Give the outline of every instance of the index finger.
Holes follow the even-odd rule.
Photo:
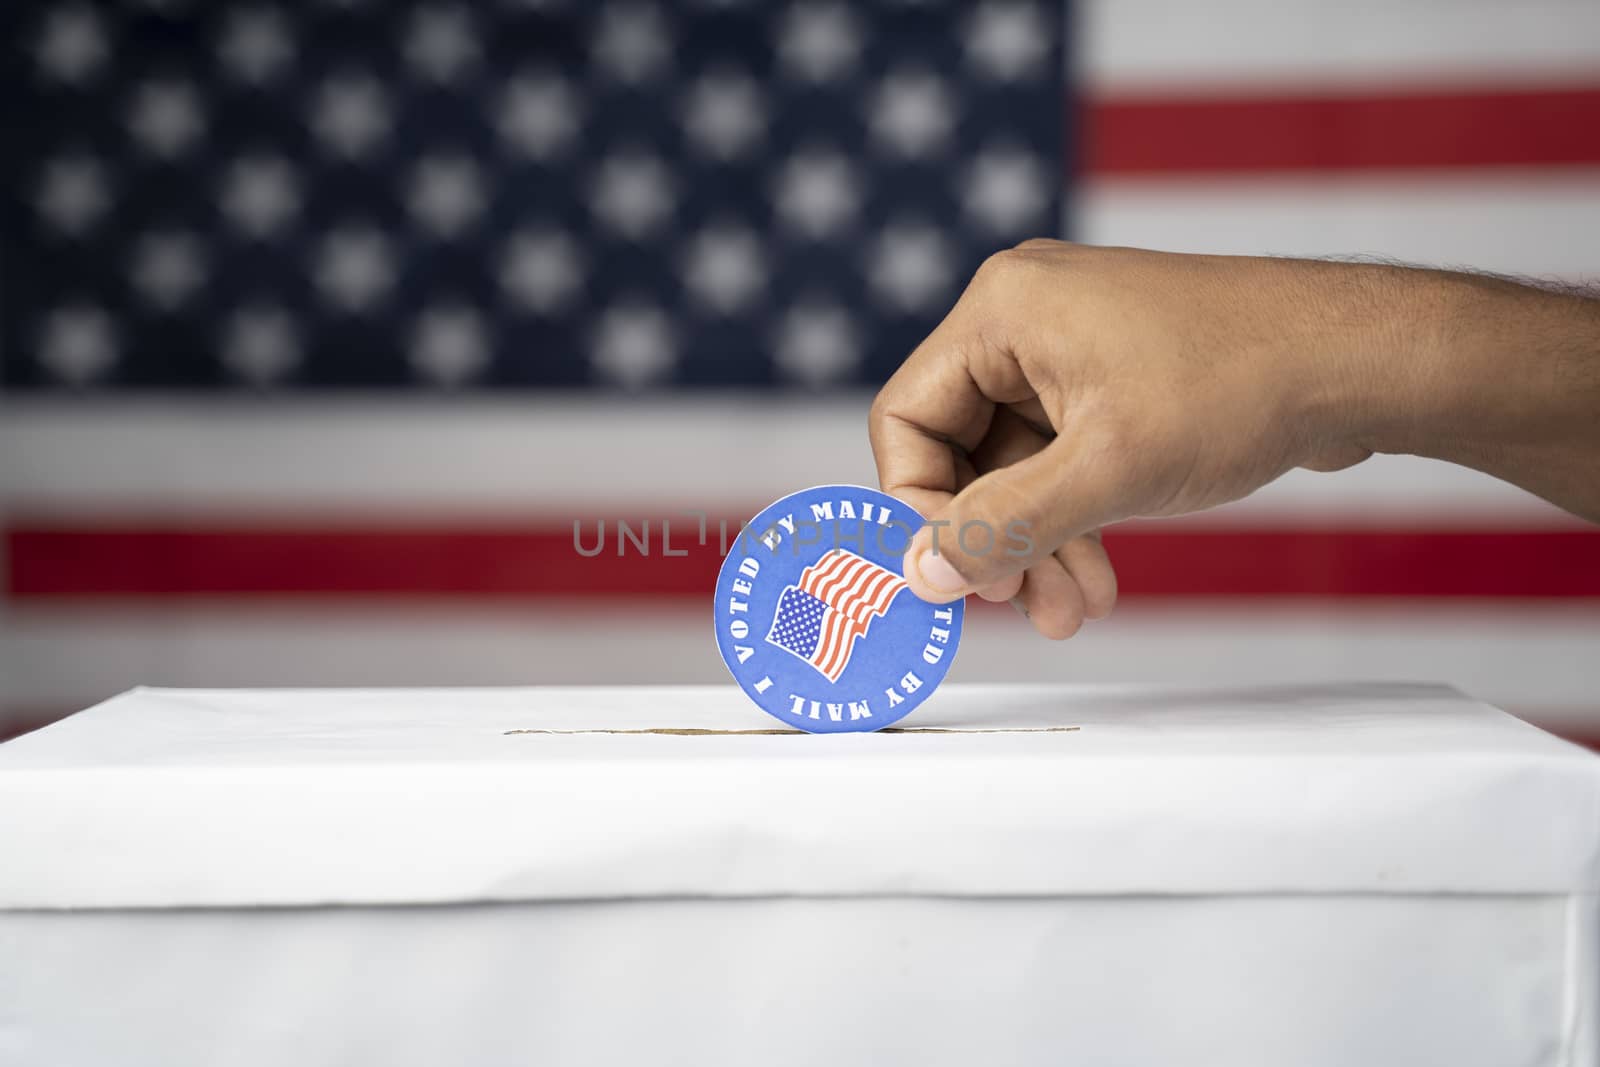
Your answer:
[[[982,268],[949,314],[909,357],[881,389],[869,414],[869,436],[882,490],[910,504],[928,518],[940,511],[960,489],[958,462],[977,447],[989,429],[997,404],[1020,402],[1034,393],[1009,349],[998,341],[992,322],[982,331],[974,325],[987,320],[983,279],[986,270]]]

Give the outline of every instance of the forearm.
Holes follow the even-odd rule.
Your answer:
[[[1373,451],[1418,454],[1476,468],[1523,487],[1582,517],[1600,522],[1600,300],[1577,294],[1547,291],[1496,278],[1437,271],[1406,271],[1400,298],[1393,305],[1391,353],[1368,354],[1366,375],[1373,388],[1363,446]]]

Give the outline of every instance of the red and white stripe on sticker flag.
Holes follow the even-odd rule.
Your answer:
[[[826,677],[836,681],[848,665],[855,641],[866,634],[872,621],[885,613],[896,595],[907,587],[904,579],[876,563],[841,548],[832,551],[802,572],[799,589],[820,601],[827,609],[816,650],[809,661]]]

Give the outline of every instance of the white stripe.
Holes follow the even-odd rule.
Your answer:
[[[14,612],[0,638],[0,662],[7,664],[3,702],[20,708],[86,704],[131,686],[399,685],[726,682],[705,612],[629,606],[450,608],[385,604],[361,609],[337,605],[248,610],[219,607],[103,611],[32,608]],[[1132,604],[1067,643],[1053,644],[1033,635],[1009,610],[975,610],[969,615],[952,680],[1270,684],[1335,679],[1414,679],[1447,681],[1485,700],[1513,708],[1600,709],[1600,607],[1590,605],[1510,606],[1464,603],[1390,609],[1371,607],[1258,606],[1219,603],[1174,609]]]
[[[871,573],[874,564],[862,557],[836,549],[827,563],[813,578],[811,585],[811,593],[832,607],[836,607],[839,603],[837,594],[841,588],[847,588],[852,573],[858,576]]]
[[[864,616],[858,621],[867,622],[885,614],[895,595],[906,586],[904,579],[880,567],[879,579],[881,583],[869,599],[863,599]]]
[[[1600,233],[1600,169],[1464,176],[1434,172],[1341,177],[1192,179],[1106,179],[1086,183],[1077,197],[1077,238],[1092,244],[1133,246],[1188,252],[1305,256],[1373,254],[1416,263],[1600,283],[1600,250],[1573,235]]]
[[[1076,58],[1091,89],[1100,92],[1176,89],[1192,91],[1210,86],[1388,84],[1425,83],[1558,82],[1585,77],[1593,81],[1600,61],[1600,7],[1591,0],[1400,0],[1228,0],[1224,3],[1196,3],[1191,0],[1087,0],[1081,7]]]
[[[246,523],[256,514],[307,523],[397,515],[445,524],[475,515],[579,517],[674,516],[691,507],[729,515],[751,512],[784,493],[827,482],[877,484],[865,429],[869,394],[830,402],[726,400],[620,403],[574,397],[551,401],[443,402],[428,406],[389,402],[265,405],[163,401],[105,407],[55,403],[0,403],[0,512],[38,516],[216,517]],[[1248,500],[1193,521],[1331,521],[1360,523],[1488,521],[1540,526],[1573,522],[1528,494],[1480,473],[1411,457],[1379,457],[1337,475],[1293,472]]]
[[[873,597],[868,597],[866,592],[876,584],[894,580],[892,573],[874,563],[868,562],[867,567],[849,586],[836,594],[835,603],[854,623],[862,624],[883,613],[884,609],[877,601],[881,598],[883,589],[879,589]]]
[[[538,513],[604,505],[607,509],[743,508],[762,505],[784,493],[826,482],[877,484],[865,434],[867,395],[842,403],[759,397],[627,403],[611,398],[545,395],[540,398],[410,403],[382,401],[275,405],[156,402],[108,407],[14,402],[0,408],[0,497],[41,509],[114,508],[225,513],[283,506],[318,514],[490,509]]]
[[[836,680],[844,668],[840,660],[847,656],[849,646],[852,640],[853,624],[844,613],[831,609],[826,612],[822,639],[818,652],[811,661],[829,680]]]

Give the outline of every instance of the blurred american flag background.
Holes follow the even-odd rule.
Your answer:
[[[1600,8],[1590,0],[1282,0],[929,3],[744,3],[14,2],[6,5],[0,268],[0,504],[6,581],[0,620],[0,737],[137,685],[390,685],[720,681],[708,618],[719,533],[783,493],[818,482],[874,483],[864,418],[873,390],[937,320],[985,254],[1036,234],[1185,251],[1378,256],[1580,282],[1600,276]],[[1004,606],[973,612],[954,679],[1267,682],[1341,678],[1440,678],[1582,740],[1600,740],[1600,533],[1487,476],[1410,458],[1381,457],[1339,475],[1294,474],[1242,503],[1183,520],[1130,524],[1106,536],[1124,591],[1118,614],[1061,646],[1042,642]]]

